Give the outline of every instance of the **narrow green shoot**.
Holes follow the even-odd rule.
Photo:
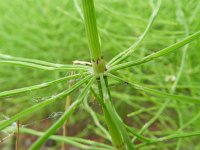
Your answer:
[[[119,82],[126,83],[136,89],[144,91],[153,95],[159,96],[164,98],[168,98],[178,101],[188,103],[200,104],[200,98],[195,98],[187,96],[178,95],[170,94],[162,92],[152,89],[142,86],[140,86],[140,85],[129,82],[121,78],[111,74],[107,74],[108,77],[110,77],[115,80]]]
[[[141,140],[145,142],[149,142],[152,140],[149,138],[147,138],[143,136],[139,133],[137,133],[137,131],[132,127],[130,127],[124,124],[124,125],[129,132],[131,134],[135,137],[136,137]]]
[[[88,112],[91,116],[92,117],[95,124],[101,131],[103,134],[104,136],[105,134],[104,138],[106,139],[106,138],[110,140],[111,140],[110,134],[108,132],[101,124],[99,121],[99,120],[96,114],[89,105],[87,99],[85,99],[84,102],[84,108],[87,112],[88,110]]]
[[[62,127],[62,126],[68,118],[76,109],[81,103],[86,96],[88,95],[88,90],[89,92],[90,87],[94,80],[94,76],[89,82],[85,88],[84,88],[82,93],[79,96],[76,101],[73,102],[70,106],[58,120],[59,121],[57,121],[46,131],[44,135],[39,138],[31,147],[30,150],[32,150],[39,149],[42,145],[48,138],[49,136],[53,134],[61,127]]]
[[[61,93],[50,98],[40,103],[30,107],[13,116],[7,120],[6,120],[0,124],[0,131],[8,126],[14,122],[34,112],[50,104],[51,104],[56,101],[56,100],[61,98],[71,93],[77,89],[83,84],[90,78],[91,78],[90,74],[89,76],[86,76],[86,77],[75,84],[69,89],[66,90]]]
[[[181,64],[175,81],[171,88],[172,94],[176,91],[176,88],[183,72],[186,62],[187,51],[188,51],[189,44],[188,44],[184,46],[182,52]],[[180,0],[176,0],[177,10],[177,19],[184,28],[185,32],[185,36],[189,36],[189,29],[187,21],[186,22],[184,11],[182,9],[181,2]],[[179,123],[179,127],[180,129],[183,125],[183,121],[184,123],[183,118],[184,118],[182,114],[180,109],[178,107],[176,110],[178,115]],[[176,150],[179,150],[182,144],[182,138],[180,138],[177,143]],[[179,104],[179,102],[176,103]]]
[[[58,67],[44,66],[37,64],[27,62],[19,61],[2,60],[1,61],[0,59],[0,64],[8,64],[20,66],[25,67],[31,68],[44,70],[51,71],[79,71],[83,70],[84,71],[88,71],[89,69],[82,66],[71,65],[67,67]]]
[[[112,71],[114,71],[130,67],[142,64],[150,61],[167,54],[174,51],[183,46],[191,42],[200,37],[200,31],[197,32],[187,37],[181,41],[172,45],[157,52],[151,54],[139,60],[135,61],[131,61],[126,63],[121,63],[123,64],[116,65],[110,68],[109,69],[110,73]]]
[[[75,65],[61,64],[53,63],[40,60],[34,59],[22,58],[9,55],[1,54],[0,55],[0,61],[2,61],[2,63],[9,63],[13,64],[12,63],[17,65],[18,62],[20,66],[20,63],[25,66],[27,65],[28,68],[29,64],[31,68],[31,65],[36,68],[38,67],[45,70],[48,69],[46,70],[51,70],[51,66],[53,68],[59,69],[60,68],[78,68],[76,69],[80,68],[80,70],[82,69],[86,69],[90,68],[88,66],[80,65]]]
[[[157,139],[152,139],[151,141],[140,144],[135,147],[137,148],[141,148],[148,145],[153,144],[160,142],[169,141],[175,139],[186,138],[196,136],[200,136],[200,131],[196,131],[198,132],[187,133],[183,133],[168,135],[170,136],[161,137]]]
[[[40,60],[35,59],[23,58],[12,56],[10,55],[0,54],[0,59],[10,61],[17,61],[31,63],[44,66],[52,67],[61,68],[61,67],[63,68],[67,67],[65,68],[78,67],[89,68],[86,66],[78,66],[74,65],[60,64],[48,62]]]
[[[166,100],[168,101],[165,101],[159,109],[151,119],[146,123],[144,125],[140,130],[138,133],[138,134],[142,135],[146,129],[147,129],[155,122],[165,109],[166,107],[170,102],[170,100]],[[133,140],[133,142],[136,141],[137,137],[134,137]]]
[[[81,76],[83,74],[75,74],[77,75],[73,75],[65,77],[59,79],[44,83],[32,86],[20,88],[19,89],[15,89],[7,91],[0,92],[0,98],[8,96],[11,96],[22,93],[36,90],[40,90],[40,89],[48,87],[61,82],[77,78]]]
[[[106,150],[113,150],[113,148],[111,146],[101,143],[93,141],[80,138],[76,137],[65,137],[57,135],[52,135],[48,138],[54,140],[58,142],[64,142],[75,147],[85,150],[85,149],[90,150],[94,149],[99,150],[105,149]],[[21,133],[29,134],[41,137],[42,136],[46,133],[45,132],[41,132],[37,131],[27,128],[21,127],[20,130]],[[12,129],[12,131],[14,130],[16,129]],[[14,128],[13,126],[12,128]]]
[[[121,62],[127,58],[129,56],[136,50],[138,49],[142,42],[145,38],[146,36],[153,24],[159,11],[162,0],[158,0],[155,8],[154,11],[153,11],[148,23],[146,28],[142,35],[140,36],[136,42],[127,49],[123,51],[117,55],[107,63],[108,67],[114,66],[115,65]]]

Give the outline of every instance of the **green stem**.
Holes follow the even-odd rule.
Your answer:
[[[105,62],[102,55],[100,46],[98,33],[97,29],[97,25],[96,21],[95,12],[94,4],[93,0],[82,0],[83,8],[83,12],[85,24],[85,28],[88,40],[88,42],[90,53],[92,63],[94,71],[95,74],[102,73],[104,72],[106,67],[105,66]]]
[[[101,102],[100,103],[102,107],[103,112],[105,119],[105,121],[107,125],[110,135],[112,139],[112,143],[114,147],[115,146],[117,150],[120,149],[125,148],[123,147],[123,143],[124,143],[120,133],[116,126],[116,125],[109,113],[106,107],[105,102],[105,97],[104,99],[105,92],[102,91],[104,91],[100,79],[98,81],[97,79],[99,92],[100,97],[95,97],[101,99],[97,101]]]
[[[107,77],[106,77],[102,75],[101,74],[100,79],[99,91],[103,93],[99,94],[103,96],[101,98],[103,102],[102,106],[106,122],[107,125],[111,136],[113,145],[115,146],[117,150],[133,150],[134,148],[134,146],[129,137],[128,134],[127,130],[125,128],[121,119],[117,113],[111,101],[111,96],[110,91],[108,87],[108,84]]]

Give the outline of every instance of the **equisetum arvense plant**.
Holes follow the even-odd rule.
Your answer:
[[[58,120],[45,132],[39,132],[20,126],[20,132],[32,134],[39,137],[35,143],[31,145],[30,149],[35,150],[39,149],[47,139],[52,139],[61,142],[65,142],[81,149],[105,149],[129,150],[133,150],[140,146],[177,138],[200,135],[200,133],[187,133],[179,135],[175,135],[159,138],[148,138],[141,135],[143,131],[138,133],[134,128],[125,124],[118,114],[112,102],[112,95],[109,86],[109,80],[111,79],[121,83],[125,83],[132,87],[160,97],[166,97],[181,102],[192,103],[196,103],[200,104],[200,99],[191,97],[171,94],[162,92],[130,82],[117,75],[117,71],[122,71],[123,69],[140,65],[156,59],[157,58],[163,56],[180,48],[200,37],[200,30],[186,37],[180,41],[161,50],[146,56],[140,59],[126,62],[123,62],[138,49],[140,45],[150,29],[158,13],[161,4],[161,0],[158,0],[154,10],[150,18],[146,28],[142,35],[137,40],[134,44],[114,57],[108,62],[105,61],[101,50],[95,13],[95,9],[93,0],[82,0],[82,10],[83,20],[88,41],[88,45],[90,54],[91,62],[86,62],[76,61],[76,63],[72,65],[64,64],[58,64],[32,59],[21,58],[3,54],[0,54],[0,64],[4,64],[17,65],[23,67],[28,67],[31,69],[40,69],[48,71],[65,71],[74,72],[73,74],[60,78],[56,80],[40,84],[7,91],[0,92],[1,101],[5,97],[40,89],[48,87],[52,85],[76,79],[77,82],[72,85],[67,89],[60,93],[54,96],[23,110],[0,123],[0,131],[15,131],[16,127],[12,125],[22,118],[31,114],[46,106],[67,96],[81,88],[81,92],[76,100],[75,99]],[[85,140],[84,139],[60,136],[53,134],[59,129],[60,129],[67,120],[80,105],[81,103],[86,102],[89,95],[93,95],[95,97],[102,109],[107,129],[99,125],[102,129],[102,132],[108,136],[112,143],[113,146],[97,142]],[[135,143],[135,139],[139,139],[143,142],[139,146]],[[145,128],[149,126],[151,124],[146,124]]]

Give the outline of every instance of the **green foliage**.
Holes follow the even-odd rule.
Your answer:
[[[1,35],[0,43],[2,50],[0,56],[1,74],[0,83],[9,78],[10,86],[16,89],[10,90],[5,86],[0,93],[0,105],[5,105],[9,102],[15,104],[15,108],[9,108],[5,114],[11,109],[18,111],[0,122],[0,131],[10,134],[16,132],[16,121],[30,118],[36,112],[47,110],[47,107],[57,102],[62,106],[62,100],[68,96],[73,96],[74,100],[61,116],[44,132],[35,131],[20,125],[20,132],[40,137],[31,145],[30,149],[39,149],[49,139],[68,144],[81,149],[106,149],[131,150],[139,148],[146,149],[169,149],[175,145],[177,150],[185,146],[182,139],[188,137],[187,143],[194,144],[200,134],[198,130],[198,121],[200,114],[197,110],[200,103],[198,88],[193,83],[199,80],[198,60],[199,56],[197,52],[200,34],[197,16],[200,5],[195,6],[195,0],[188,3],[183,0],[176,0],[174,5],[167,1],[157,0],[155,4],[153,0],[148,3],[128,1],[95,1],[95,6],[92,0],[82,0],[82,10],[78,0],[57,2],[39,1],[34,2],[30,1],[21,2],[17,0],[13,0],[17,5],[22,4],[22,9],[28,9],[29,3],[34,8],[39,10],[40,16],[32,9],[22,16],[21,20],[27,20],[22,29],[17,19],[9,19],[14,12],[9,11],[8,16],[3,16],[0,23]],[[88,119],[82,112],[80,116],[72,115],[80,108],[86,109],[96,125],[90,125],[86,127],[102,138],[104,143],[97,141],[92,141],[77,137],[54,135],[63,125],[67,121],[71,118],[74,122]],[[20,103],[20,99],[27,101],[28,96],[22,97],[22,95],[34,91],[38,94],[45,94],[45,90],[53,96],[49,97],[38,103],[24,106],[22,111],[17,108]],[[90,62],[84,61],[74,61],[74,64],[66,64],[72,53],[76,58],[85,59],[90,58]],[[48,79],[43,83],[30,86],[35,80],[30,77]],[[2,8],[10,7],[19,10],[12,2],[2,2]],[[100,111],[96,111],[90,104],[92,97],[98,104]],[[28,80],[21,82],[28,86],[20,88],[19,81],[25,78],[25,73],[30,76]],[[26,47],[36,52],[31,59],[23,56],[33,56],[25,51]],[[163,77],[172,72],[177,75],[168,78],[163,82]],[[176,23],[172,19],[174,14],[168,10],[176,10]],[[90,55],[80,49],[86,49],[86,43],[88,43]],[[176,66],[181,66],[175,71],[165,63]],[[191,9],[195,7],[194,11],[186,11],[185,3]],[[67,89],[63,86],[66,82],[72,86]],[[35,59],[36,56],[47,59],[45,61]],[[7,51],[4,49],[13,49],[18,52]],[[86,35],[81,35],[85,26]],[[150,5],[152,11],[151,16],[148,9]],[[79,134],[89,134],[86,130]],[[123,7],[125,12],[118,12]],[[196,125],[196,128],[191,129],[191,125]],[[145,15],[140,13],[147,9]],[[0,9],[3,15],[6,10]],[[12,44],[6,45],[5,40]],[[55,60],[60,63],[48,62]],[[160,56],[170,54],[164,58]],[[111,60],[106,63],[105,58]],[[185,69],[187,63],[189,70]],[[15,32],[18,37],[13,37]],[[182,57],[180,57],[181,50],[182,46]],[[48,108],[48,112],[54,111]],[[177,140],[171,144],[171,140]],[[8,22],[6,26],[3,21]],[[187,77],[182,75],[188,73]],[[24,11],[20,10],[17,14]],[[29,69],[33,70],[30,74]],[[128,113],[129,118],[125,117]],[[116,56],[110,59],[112,55]]]

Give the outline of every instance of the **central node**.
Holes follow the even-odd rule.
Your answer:
[[[95,60],[93,58],[92,63],[93,69],[95,74],[104,73],[106,70],[106,63],[104,59],[103,58],[102,56],[101,58],[99,58]]]

